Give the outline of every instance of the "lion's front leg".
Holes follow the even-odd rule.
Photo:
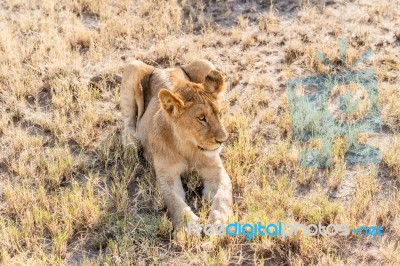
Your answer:
[[[227,221],[228,217],[232,212],[232,188],[231,181],[221,162],[220,164],[207,167],[203,167],[199,170],[200,174],[203,178],[204,182],[204,186],[203,195],[210,198],[211,202],[210,221],[213,223],[223,223]]]
[[[188,222],[192,220],[197,221],[198,217],[193,213],[190,207],[186,204],[185,199],[185,192],[184,192],[181,180],[180,175],[183,171],[185,167],[183,164],[178,164],[162,163],[158,162],[155,166],[157,181],[158,186],[162,195],[164,201],[166,205],[175,229],[178,230],[184,226],[186,222]]]

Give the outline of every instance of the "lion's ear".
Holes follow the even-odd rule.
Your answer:
[[[206,77],[204,82],[203,84],[205,88],[209,91],[213,93],[214,97],[218,97],[220,93],[222,93],[225,89],[225,84],[224,79],[221,73],[218,71],[214,69],[212,70],[210,70]]]
[[[176,116],[180,113],[184,106],[183,102],[177,95],[166,89],[161,89],[159,92],[158,96],[162,107],[168,114],[172,116]]]

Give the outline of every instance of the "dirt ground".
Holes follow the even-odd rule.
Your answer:
[[[0,8],[0,265],[146,265],[150,264],[205,265],[261,264],[276,265],[400,265],[400,91],[399,87],[400,61],[400,0],[317,1],[295,0],[269,1],[257,0],[208,1],[76,0],[66,2],[41,0],[1,0]],[[124,148],[121,141],[122,125],[119,102],[120,83],[116,77],[130,60],[137,59],[157,67],[169,67],[187,63],[198,58],[209,59],[225,74],[228,84],[223,104],[225,111],[223,119],[230,136],[222,152],[225,167],[233,183],[235,221],[242,223],[295,223],[348,224],[352,227],[378,225],[384,228],[384,236],[308,237],[300,233],[287,238],[257,237],[247,242],[244,237],[190,237],[177,241],[173,236],[173,228],[156,186],[152,170],[135,148]],[[340,136],[333,140],[333,163],[331,169],[303,169],[297,160],[303,150],[321,147],[320,140],[301,142],[293,139],[286,82],[291,79],[361,69],[376,70],[382,130],[358,136],[357,141],[377,147],[382,155],[381,163],[349,165],[345,159],[347,140]],[[205,224],[210,205],[201,198],[201,178],[194,172],[183,177],[188,201]],[[340,66],[339,39],[347,40],[345,66]],[[358,66],[351,67],[368,48],[373,55]],[[317,59],[319,50],[337,67],[330,68]]]

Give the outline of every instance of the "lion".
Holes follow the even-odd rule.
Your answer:
[[[126,66],[122,77],[121,98],[121,106],[126,143],[131,139],[139,141],[147,159],[154,167],[156,175],[157,185],[160,191],[175,229],[182,228],[185,222],[199,220],[198,216],[194,213],[185,201],[185,193],[181,180],[181,174],[187,171],[196,169],[202,178],[204,184],[203,195],[211,200],[211,207],[209,217],[211,223],[224,223],[232,211],[232,188],[231,181],[224,167],[219,154],[223,144],[229,137],[221,121],[221,110],[218,101],[226,86],[222,75],[211,62],[204,60],[199,60],[180,67],[161,69],[148,65],[141,61],[135,60]]]

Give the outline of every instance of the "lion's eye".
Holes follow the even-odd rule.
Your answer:
[[[204,115],[202,115],[198,117],[199,121],[204,122],[206,122],[206,119]]]

